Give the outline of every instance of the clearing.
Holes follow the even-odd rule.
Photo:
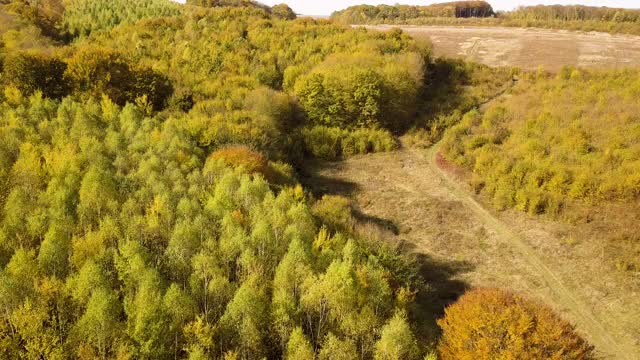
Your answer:
[[[459,57],[492,66],[512,66],[532,70],[541,65],[547,70],[555,71],[566,65],[597,68],[619,68],[640,65],[640,36],[602,33],[530,28],[487,27],[477,26],[468,27],[454,26],[403,26],[382,25],[366,27],[383,31],[397,26],[415,37],[426,37],[431,39],[435,56]]]
[[[395,240],[410,245],[414,251],[430,258],[432,262],[440,264],[433,274],[426,272],[427,280],[436,283],[435,288],[439,293],[435,306],[442,306],[453,300],[468,286],[502,287],[525,293],[550,305],[576,325],[579,331],[594,344],[602,358],[621,359],[640,359],[640,300],[637,284],[603,265],[604,261],[588,242],[571,240],[572,225],[537,219],[512,211],[496,214],[486,209],[461,179],[461,175],[438,156],[435,147],[428,150],[404,148],[395,152],[357,156],[341,162],[315,162],[309,166],[309,185],[318,193],[335,193],[351,197],[362,218],[384,225],[394,233]]]

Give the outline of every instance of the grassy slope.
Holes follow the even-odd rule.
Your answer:
[[[471,182],[476,191],[486,195],[497,209],[514,208],[534,214],[546,213],[561,217],[572,223],[599,223],[601,228],[586,225],[582,236],[589,238],[598,237],[606,243],[610,257],[620,269],[632,272],[640,271],[640,248],[634,221],[640,189],[640,129],[638,115],[640,108],[637,98],[640,93],[640,72],[631,70],[608,72],[588,72],[567,69],[556,77],[524,80],[501,102],[489,106],[484,114],[476,112],[468,113],[459,124],[448,130],[442,148],[448,158],[472,172]]]

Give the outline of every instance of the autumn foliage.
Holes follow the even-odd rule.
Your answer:
[[[501,359],[594,359],[593,348],[575,332],[573,326],[559,317],[548,307],[519,295],[496,289],[478,289],[469,292],[462,296],[459,301],[446,309],[444,318],[438,321],[443,333],[438,348],[441,360],[456,359],[490,360]]]
[[[210,160],[217,161],[222,161],[226,165],[233,168],[238,168],[242,167],[247,173],[254,174],[260,174],[268,179],[270,174],[268,161],[262,153],[251,150],[249,147],[242,145],[232,145],[220,149],[214,152],[210,156]]]

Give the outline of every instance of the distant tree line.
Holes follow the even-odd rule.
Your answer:
[[[512,19],[558,21],[597,21],[623,23],[624,22],[631,22],[640,23],[640,10],[636,9],[611,8],[605,7],[598,7],[578,5],[551,5],[547,6],[543,5],[531,6],[520,7],[513,11],[501,14],[501,16]]]
[[[332,13],[332,19],[342,23],[351,24],[386,24],[409,25],[472,25],[551,28],[618,33],[640,34],[640,10],[632,9],[597,7],[578,5],[553,5],[549,6],[541,5],[520,7],[513,11],[501,12],[494,13],[490,5],[483,2],[453,2],[426,6],[390,5],[371,6],[367,5],[354,6]]]
[[[368,5],[363,5],[353,6],[341,11],[334,12],[331,17],[338,21],[346,23],[363,23],[388,22],[404,21],[414,19],[438,17],[463,18],[476,17],[490,17],[495,15],[492,6],[488,3],[484,1],[458,1],[454,2],[441,3],[424,6],[396,5],[392,6],[386,5],[380,5],[376,6]]]

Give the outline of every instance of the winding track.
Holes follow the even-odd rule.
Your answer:
[[[531,269],[536,272],[539,277],[545,280],[546,286],[550,289],[556,304],[571,314],[572,320],[580,326],[581,330],[586,334],[597,349],[618,359],[638,359],[639,353],[632,347],[628,347],[615,339],[611,334],[580,299],[580,295],[575,293],[566,286],[560,276],[541,258],[536,250],[531,246],[518,234],[510,229],[508,225],[495,217],[462,188],[449,174],[438,166],[436,159],[438,146],[436,145],[431,148],[427,154],[428,160],[428,166],[439,178],[443,180],[443,184],[453,196],[465,205],[487,228],[491,229],[496,233],[527,262]],[[417,157],[425,156],[418,150],[409,150]]]
[[[627,289],[613,277],[606,273],[602,264],[594,271],[593,264],[586,264],[580,254],[564,248],[558,237],[540,223],[517,217],[504,217],[484,208],[456,177],[439,167],[436,158],[438,145],[427,150],[403,148],[395,152],[354,157],[340,163],[323,164],[318,171],[321,176],[357,188],[353,195],[359,208],[367,215],[398,223],[400,231],[399,238],[413,244],[416,252],[423,253],[446,262],[450,260],[471,264],[472,270],[451,276],[474,286],[503,287],[526,293],[550,305],[577,326],[578,330],[595,346],[599,355],[606,359],[640,359],[640,299],[633,289]],[[620,67],[640,65],[640,37],[633,36],[532,29],[429,27],[402,28],[414,36],[427,35],[433,39],[435,54],[468,57],[492,66],[508,65],[534,69],[540,64],[555,71],[565,64],[595,67]],[[372,27],[383,31],[389,27]],[[502,95],[503,90],[488,102]],[[606,291],[612,287],[618,291]]]
[[[502,216],[485,209],[455,176],[440,168],[435,160],[437,145],[428,150],[403,148],[395,152],[372,154],[354,157],[338,163],[324,163],[320,165],[317,175],[332,182],[326,188],[335,191],[335,184],[350,184],[351,193],[360,211],[368,216],[393,222],[399,229],[398,239],[413,245],[415,252],[425,254],[443,263],[451,262],[469,264],[468,270],[451,273],[451,279],[471,285],[506,288],[525,293],[549,305],[577,326],[578,331],[594,344],[599,355],[606,359],[640,359],[640,318],[637,311],[640,302],[629,290],[626,299],[617,294],[593,291],[602,287],[601,281],[608,275],[588,276],[589,268],[582,263],[583,259],[571,252],[562,254],[566,249],[554,235],[538,224],[511,218],[501,221]]]

